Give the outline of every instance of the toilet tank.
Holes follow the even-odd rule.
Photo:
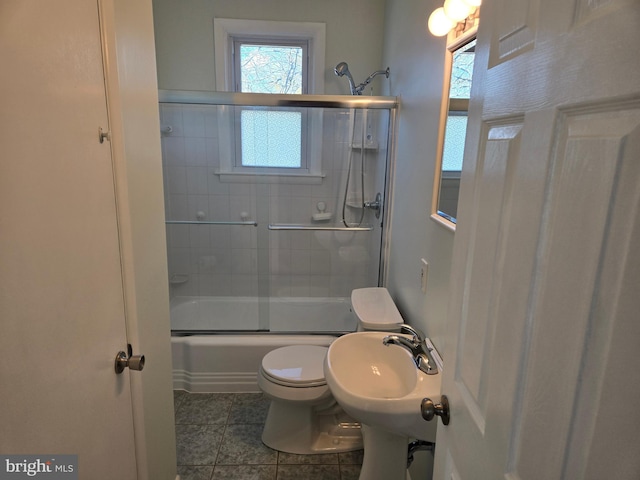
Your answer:
[[[400,329],[400,325],[404,323],[403,319],[400,314],[387,289],[383,287],[370,287],[353,290],[351,296],[351,304],[352,310],[358,321],[358,331],[381,331],[398,332]]]

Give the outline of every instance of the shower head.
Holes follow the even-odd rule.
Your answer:
[[[352,76],[349,70],[347,62],[341,62],[334,68],[334,72],[338,77],[347,76],[349,83],[352,96],[353,95],[361,95],[365,87],[378,75],[385,75],[387,79],[390,73],[390,69],[388,68],[385,70],[379,70],[373,73],[362,83],[356,86]]]
[[[349,75],[350,73],[349,74],[348,64],[345,62],[341,62],[335,67],[334,71],[337,76],[341,77],[346,74]]]
[[[346,76],[349,82],[351,93],[353,95],[358,95],[356,88],[355,83],[351,74],[349,70],[347,62],[341,62],[334,68],[334,73],[339,77]]]

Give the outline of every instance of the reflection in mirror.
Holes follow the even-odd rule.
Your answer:
[[[474,35],[461,42],[457,42],[453,47],[448,49],[450,65],[448,92],[443,109],[441,139],[441,145],[439,151],[439,162],[436,168],[435,191],[432,217],[449,228],[455,229],[457,215],[458,197],[462,167],[467,123],[467,117],[472,79],[476,40]]]

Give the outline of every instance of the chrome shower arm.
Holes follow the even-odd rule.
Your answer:
[[[390,72],[389,66],[386,70],[379,70],[371,74],[365,81],[358,85],[355,89],[352,86],[352,93],[356,95],[361,95],[367,85],[378,75],[384,74],[388,79]]]
[[[339,77],[346,76],[349,82],[350,90],[352,95],[361,95],[365,87],[378,75],[384,74],[388,79],[390,72],[389,66],[386,70],[379,70],[373,73],[363,82],[357,86],[356,86],[352,76],[349,70],[347,62],[340,62],[334,69],[334,73]]]

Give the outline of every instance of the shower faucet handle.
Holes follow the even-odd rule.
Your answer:
[[[376,195],[375,200],[371,202],[364,202],[364,208],[368,208],[369,209],[374,210],[376,219],[378,219],[380,216],[382,205],[382,196],[380,192],[379,191]]]

